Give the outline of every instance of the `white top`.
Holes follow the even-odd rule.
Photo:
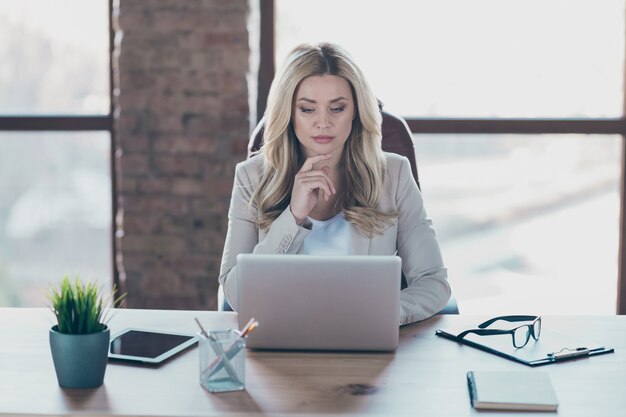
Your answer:
[[[304,238],[302,254],[317,255],[352,255],[350,232],[350,224],[345,218],[344,213],[341,212],[330,219],[323,221],[313,219],[309,217],[307,218],[312,224],[311,232]]]

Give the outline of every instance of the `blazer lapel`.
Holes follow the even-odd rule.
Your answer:
[[[371,239],[361,234],[355,226],[351,224],[350,227],[351,238],[352,248],[352,255],[368,255],[370,251],[370,243]]]

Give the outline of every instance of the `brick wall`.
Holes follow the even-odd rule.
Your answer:
[[[227,213],[236,162],[244,159],[250,124],[246,76],[249,72],[248,19],[248,0],[121,0],[113,15],[116,37],[113,65],[115,94],[117,219],[116,226],[117,261],[121,281],[127,292],[127,306],[138,308],[212,309],[216,307],[217,280],[227,223]]]

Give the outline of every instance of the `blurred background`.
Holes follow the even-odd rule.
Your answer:
[[[275,63],[280,65],[288,51],[301,42],[331,41],[345,47],[354,57],[388,111],[409,118],[537,119],[548,118],[614,119],[624,117],[624,44],[626,9],[625,0],[513,1],[412,1],[390,0],[383,2],[277,0],[273,2]],[[623,137],[617,134],[553,133],[484,134],[485,133],[418,133],[414,135],[418,168],[426,207],[438,233],[451,284],[463,314],[511,313],[614,314],[616,302]],[[105,287],[113,283],[111,133],[104,130],[72,132],[16,132],[0,130],[0,306],[43,306],[43,291],[66,272],[96,279]],[[0,3],[0,114],[8,116],[69,115],[110,115],[111,109],[109,2],[65,0],[63,6],[43,0],[5,0]]]
[[[109,132],[98,131],[64,132],[47,131],[29,132],[0,130],[0,306],[43,306],[46,302],[44,295],[49,285],[58,282],[64,274],[97,280],[104,286],[112,286],[112,189],[110,168],[111,152],[111,136]],[[75,115],[107,115],[110,111],[109,4],[105,1],[66,0],[62,2],[9,0],[0,3],[0,114],[8,116]]]

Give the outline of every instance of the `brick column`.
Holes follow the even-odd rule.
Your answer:
[[[236,162],[244,159],[250,124],[246,75],[249,71],[248,20],[248,0],[120,0],[119,8],[113,11],[116,37],[113,61],[115,85],[116,184],[118,208],[116,225],[117,261],[121,282],[127,292],[127,306],[137,308],[215,309],[217,281],[227,222],[227,213]]]

